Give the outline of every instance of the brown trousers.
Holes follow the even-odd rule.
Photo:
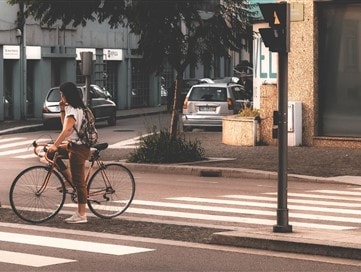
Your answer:
[[[72,177],[72,182],[77,190],[78,200],[78,204],[86,204],[87,200],[87,185],[85,179],[85,164],[86,160],[90,158],[90,148],[85,145],[79,145],[71,143],[66,143],[68,144],[63,144],[58,147],[58,153],[64,158],[69,158],[70,170]],[[58,159],[56,163],[58,164],[60,171],[65,171],[66,167],[62,159]],[[53,158],[54,154],[49,154],[49,158]]]

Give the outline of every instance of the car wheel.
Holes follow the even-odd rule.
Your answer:
[[[114,116],[108,119],[107,121],[109,126],[115,126],[116,124],[116,117],[114,114]]]

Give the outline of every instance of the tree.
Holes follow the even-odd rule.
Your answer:
[[[79,1],[67,0],[58,1],[52,0],[10,0],[12,4],[24,2],[27,8],[25,13],[46,24],[54,24],[57,20],[61,20],[64,26],[70,24],[74,26],[81,25],[86,25],[87,20],[103,22],[108,22],[111,27],[117,27],[128,24],[133,33],[139,35],[139,40],[137,52],[143,56],[144,67],[147,67],[149,72],[161,72],[163,65],[167,62],[176,70],[176,80],[170,130],[170,134],[174,137],[177,133],[179,114],[182,106],[179,102],[181,85],[183,80],[183,74],[187,66],[211,61],[214,57],[228,57],[231,50],[239,52],[251,35],[249,24],[250,12],[248,0],[132,0],[128,1],[96,0]]]

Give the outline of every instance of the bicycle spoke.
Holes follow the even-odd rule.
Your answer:
[[[61,193],[57,188],[63,186],[59,175],[54,172],[50,175],[48,179],[46,178],[49,170],[44,166],[35,166],[24,170],[15,179],[10,190],[10,203],[15,213],[22,219],[28,222],[35,223],[43,222],[55,216],[61,208],[65,200],[65,193]]]
[[[125,167],[119,164],[107,164],[105,170],[99,169],[95,172],[90,181],[88,187],[89,196],[88,205],[91,211],[97,216],[105,218],[111,218],[119,215],[125,211],[130,205],[135,193],[135,185],[134,178],[130,171]]]

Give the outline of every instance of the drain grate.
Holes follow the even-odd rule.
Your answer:
[[[222,176],[222,172],[220,171],[205,170],[201,170],[203,171],[200,171],[200,176],[203,177],[220,177]]]

